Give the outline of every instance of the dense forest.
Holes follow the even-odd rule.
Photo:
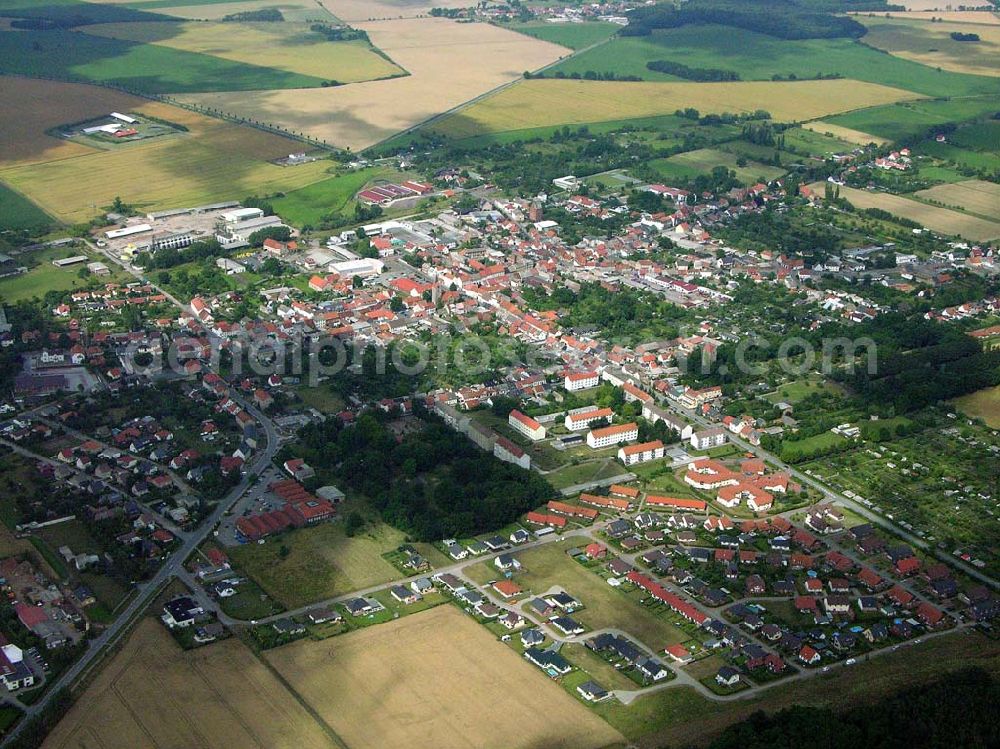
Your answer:
[[[335,419],[305,427],[295,453],[317,469],[326,470],[341,484],[368,498],[386,522],[407,533],[413,540],[430,541],[448,537],[465,537],[501,528],[554,495],[554,490],[540,475],[496,459],[417,405],[419,429],[404,429],[402,435],[390,428],[387,415],[364,414],[354,426],[344,427]]]
[[[667,4],[657,4],[636,9],[630,15],[630,24],[619,32],[623,36],[647,36],[657,29],[677,28],[697,24],[715,24],[734,27],[783,39],[835,38],[840,37],[861,38],[866,32],[865,27],[852,18],[834,15],[809,2],[795,2],[791,0],[759,0],[753,3],[745,3],[738,0],[693,0],[676,8]]]
[[[929,685],[915,686],[841,714],[819,707],[796,706],[770,715],[759,712],[729,728],[711,744],[711,749],[799,749],[804,746],[819,749],[891,749],[942,748],[983,749],[1000,745],[1000,723],[996,719],[1000,698],[1000,685],[986,670],[971,668],[949,674]]]

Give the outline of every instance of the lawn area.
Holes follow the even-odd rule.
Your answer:
[[[1000,428],[1000,386],[990,387],[959,398],[953,401],[954,406],[968,416],[982,419],[987,425],[995,429]]]
[[[829,674],[770,688],[756,697],[723,703],[707,700],[688,687],[664,689],[642,698],[627,706],[611,701],[595,705],[594,710],[630,740],[644,738],[643,746],[705,746],[725,728],[758,710],[773,712],[796,705],[812,705],[842,710],[865,705],[881,696],[904,687],[923,684],[951,670],[977,665],[994,674],[1000,673],[1000,642],[975,633],[948,634],[848,668],[836,669]]]
[[[583,607],[572,616],[589,629],[616,627],[628,632],[652,649],[661,650],[668,645],[689,640],[689,636],[662,616],[639,605],[637,597],[611,587],[595,571],[584,567],[565,554],[568,544],[560,542],[535,547],[517,555],[525,570],[515,575],[515,581],[524,588],[539,594],[556,585],[561,586],[583,603]]]
[[[55,223],[54,219],[25,197],[2,183],[0,183],[0,227],[10,230],[28,230],[40,233]]]
[[[532,21],[524,23],[503,24],[502,27],[517,32],[525,34],[575,50],[581,49],[595,44],[608,38],[622,27],[617,24],[605,22],[561,23],[551,23],[544,21]]]
[[[636,684],[603,658],[582,644],[569,643],[562,646],[560,653],[574,665],[588,673],[590,677],[598,682],[608,691],[616,689],[631,690],[636,689]]]
[[[58,268],[50,261],[86,253],[80,248],[59,247],[40,250],[18,256],[15,261],[17,265],[30,268],[29,272],[0,279],[0,299],[7,303],[11,303],[35,297],[43,298],[48,291],[65,291],[90,287],[95,277],[88,275],[82,279],[79,274],[83,264],[65,268]],[[113,272],[111,276],[100,277],[102,282],[114,282],[119,275]]]
[[[810,376],[783,384],[773,392],[767,394],[763,397],[773,403],[786,402],[794,405],[812,394],[819,393],[840,392],[839,388],[828,383],[819,377]]]
[[[392,179],[399,172],[382,167],[371,167],[330,177],[301,188],[287,192],[283,196],[275,198],[271,201],[275,213],[291,223],[298,226],[309,224],[315,225],[331,214],[342,213],[353,203],[355,195],[374,179]]]
[[[819,74],[838,74],[844,78],[880,84],[931,96],[958,96],[1000,92],[1000,81],[983,76],[941,71],[923,64],[891,56],[851,39],[780,40],[766,35],[729,27],[687,25],[681,28],[658,30],[648,36],[619,38],[562,62],[547,74],[558,72],[583,74],[587,71],[636,76],[653,81],[679,80],[674,76],[650,70],[645,66],[652,60],[671,60],[692,68],[719,69],[737,72],[743,80],[771,80],[774,75],[810,80]],[[770,109],[766,100],[761,100],[760,108]]]
[[[803,153],[820,158],[824,158],[831,155],[850,152],[856,145],[846,140],[830,135],[801,127],[787,129],[783,133],[785,149],[797,153]]]
[[[289,609],[404,577],[383,555],[405,542],[403,533],[383,523],[368,526],[355,537],[347,537],[342,522],[330,522],[313,527],[294,530],[260,544],[247,544],[228,550],[235,568],[252,578],[273,598]],[[435,567],[446,563],[443,554],[426,545],[419,545],[418,549]]]
[[[334,391],[329,383],[324,383],[314,387],[300,387],[295,391],[307,406],[314,408],[322,413],[337,413],[344,409],[344,399]]]
[[[614,461],[599,460],[599,461],[583,462],[575,465],[569,464],[544,476],[556,489],[562,489],[627,473],[629,470]]]
[[[665,181],[678,180],[686,180],[709,173],[717,166],[723,166],[736,173],[736,178],[745,184],[751,185],[759,181],[767,182],[783,175],[786,170],[779,167],[769,166],[745,159],[742,167],[738,163],[739,157],[732,153],[716,149],[699,149],[648,162],[649,166],[657,170]]]
[[[116,85],[134,91],[154,94],[318,87],[324,82],[321,78],[284,71],[262,65],[249,64],[163,46],[102,37],[69,30],[17,30],[0,32],[0,58],[7,61],[4,72],[29,76]]]
[[[253,580],[247,580],[236,586],[236,595],[219,599],[220,607],[224,613],[236,619],[249,620],[260,619],[283,611],[282,607],[278,604]]]
[[[782,459],[791,462],[797,462],[815,455],[824,453],[840,446],[846,446],[848,441],[842,436],[829,431],[826,431],[815,435],[801,439],[787,439],[782,441],[780,454]]]

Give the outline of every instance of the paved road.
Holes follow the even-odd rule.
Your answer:
[[[251,474],[258,474],[270,464],[280,448],[280,440],[272,422],[258,410],[246,401],[242,405],[263,428],[267,441],[265,449],[258,452],[252,463],[249,471],[233,489],[221,499],[213,512],[195,531],[178,534],[181,544],[151,579],[138,585],[136,594],[125,608],[105,631],[89,642],[89,648],[75,663],[59,676],[40,700],[24,709],[25,716],[4,739],[0,746],[6,745],[19,734],[28,720],[40,714],[62,688],[71,686],[107,648],[115,644],[127,631],[130,623],[152,600],[164,584],[183,573],[183,562],[211,533],[218,523],[249,487]],[[240,398],[234,394],[234,399]]]

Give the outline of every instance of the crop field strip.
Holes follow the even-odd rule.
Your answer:
[[[276,123],[340,147],[363,149],[514,80],[526,69],[537,69],[566,55],[565,48],[481,22],[460,24],[446,19],[425,18],[354,24],[368,33],[374,45],[411,74],[405,77],[352,84],[348,86],[294,91],[283,90],[183,95],[181,100],[243,116]]]
[[[349,83],[405,74],[402,70],[378,54],[365,41],[330,42],[319,34],[310,31],[307,24],[167,22],[102,24],[86,27],[86,34],[115,39],[122,39],[211,56],[245,64],[258,65],[265,59],[268,67],[318,79]],[[268,50],[264,58],[261,54],[262,49]]]
[[[958,207],[971,214],[990,220],[1000,221],[1000,185],[982,180],[971,180],[955,183],[940,185],[916,192],[913,196],[940,204],[946,207]]]
[[[926,204],[906,197],[879,192],[871,192],[845,186],[840,186],[841,196],[859,209],[875,208],[887,211],[892,214],[918,222],[925,227],[942,234],[957,235],[976,241],[983,241],[1000,238],[1000,222],[990,221],[958,211]],[[822,192],[824,183],[814,183],[811,188]]]
[[[920,63],[927,66],[960,73],[991,76],[1000,76],[1000,25],[977,25],[888,19],[862,19],[869,31],[862,39],[863,43],[890,53],[895,56]],[[980,36],[980,41],[957,41],[950,36],[954,33],[973,34]]]
[[[438,746],[498,749],[545,747],[552,749],[599,749],[623,740],[618,733],[472,619],[451,605],[446,605],[319,642],[303,640],[266,653],[264,657],[352,749],[374,749],[387,746]],[[509,724],[504,730],[496,723],[498,715]],[[351,687],[331,688],[331,682]]]
[[[335,745],[320,726],[262,663],[236,638],[199,651],[183,652],[154,619],[143,620],[124,646],[44,742],[45,749],[95,749],[120,745],[138,749],[183,746],[301,747],[305,749],[335,749]]]
[[[521,82],[429,125],[429,131],[455,138],[471,137],[488,133],[554,125],[569,125],[670,114],[679,109],[694,107],[705,113],[750,112],[766,106],[775,120],[787,122],[811,120],[832,114],[917,97],[908,91],[848,80],[780,82],[760,81],[709,83],[679,82],[607,82],[564,80],[531,80]]]

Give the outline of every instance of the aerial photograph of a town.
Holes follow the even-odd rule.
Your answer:
[[[1000,0],[574,0],[0,0],[0,749],[992,749],[1000,747]]]

